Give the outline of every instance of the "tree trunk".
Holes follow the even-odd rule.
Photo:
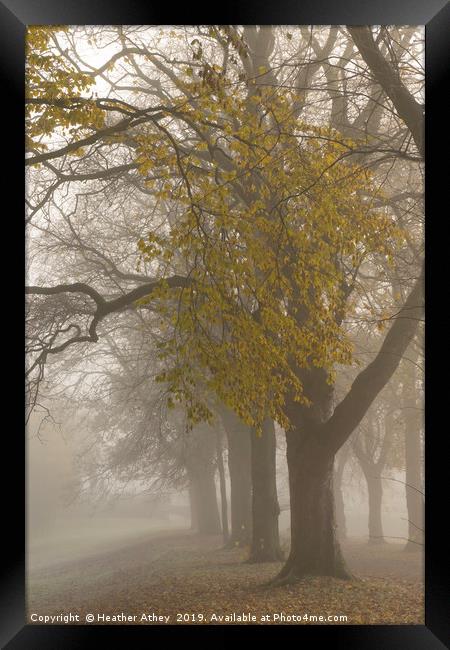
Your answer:
[[[337,531],[338,538],[342,542],[347,539],[347,532],[344,501],[342,484],[344,471],[347,459],[346,449],[344,448],[335,463],[333,487],[335,503],[335,511]],[[344,452],[346,456],[343,456],[342,452]]]
[[[196,505],[197,525],[198,533],[207,535],[212,534],[220,534],[221,530],[219,512],[217,501],[216,488],[213,471],[207,471],[191,476],[191,484],[194,497],[193,501]]]
[[[386,543],[383,532],[382,519],[382,499],[383,491],[381,479],[375,478],[367,473],[365,473],[366,483],[367,481],[369,514],[368,519],[369,544],[381,544]],[[368,470],[368,472],[372,471],[373,475],[377,470],[376,466],[372,465]]]
[[[334,455],[319,443],[313,433],[308,436],[298,430],[292,430],[286,434],[291,504],[291,550],[288,559],[276,581],[283,582],[294,581],[306,575],[324,575],[342,578],[350,577],[341,553],[340,546],[336,536],[333,488],[333,475]]]
[[[408,541],[405,547],[405,551],[414,551],[421,550],[423,544],[424,514],[424,503],[422,491],[422,483],[421,472],[422,460],[420,432],[420,419],[418,415],[415,386],[415,376],[413,376],[410,386],[403,386],[404,400],[403,398],[405,429],[405,464],[406,468],[405,487],[408,518]]]
[[[227,436],[228,448],[228,464],[230,479],[231,525],[231,533],[228,547],[247,546],[251,540],[251,476],[250,447],[250,428],[246,425],[229,409],[223,409],[221,414]]]
[[[405,440],[406,472],[406,498],[408,517],[408,541],[405,547],[407,551],[415,551],[420,550],[423,544],[424,532],[424,508],[423,495],[419,492],[421,484],[421,450],[420,431],[417,425],[415,427],[407,429]]]
[[[322,369],[312,369],[298,372],[303,384],[305,396],[310,400],[312,406],[306,407],[290,399],[286,405],[287,413],[290,421],[296,424],[286,431],[286,449],[289,478],[291,515],[291,547],[289,557],[274,583],[294,581],[306,575],[325,575],[344,578],[351,577],[344,563],[336,533],[333,485],[334,451],[319,434],[324,422],[328,421],[332,410],[334,389],[327,381],[327,373]]]
[[[371,462],[366,452],[363,456],[363,449],[358,449],[355,445],[354,450],[357,457],[366,482],[368,494],[368,544],[381,544],[386,543],[383,532],[381,508],[382,508],[382,500],[383,488],[380,476],[381,475],[384,464]]]
[[[261,435],[257,436],[255,431],[250,431],[251,449],[252,504],[252,541],[249,562],[269,562],[283,560],[283,555],[280,547],[278,521],[280,510],[278,501],[276,481],[276,440],[273,420],[268,419],[264,422]]]
[[[248,431],[238,431],[227,434],[228,442],[228,459],[230,479],[231,517],[231,529],[230,546],[245,546],[250,543],[251,535],[251,486],[250,463],[250,441]]]
[[[217,463],[219,475],[219,479],[221,500],[221,510],[222,532],[225,546],[229,541],[228,509],[225,474],[223,459],[223,454],[221,434],[218,430],[216,434],[217,452]]]
[[[215,480],[215,456],[216,450],[215,431],[208,425],[203,423],[198,425],[193,429],[187,442],[186,457],[186,467],[192,492],[192,501],[196,518],[197,529],[200,534],[220,534],[221,530]]]

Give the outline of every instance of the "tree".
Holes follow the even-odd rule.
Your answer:
[[[280,511],[278,499],[276,480],[276,443],[275,428],[273,420],[267,418],[263,423],[261,432],[258,436],[254,430],[250,432],[251,445],[252,511],[253,515],[252,522],[252,541],[249,562],[260,562],[282,560],[283,556],[280,545],[278,522]]]
[[[349,456],[350,448],[348,444],[345,444],[336,456],[333,481],[336,522],[338,538],[340,542],[347,540],[347,530],[343,491],[343,478],[344,472]]]
[[[424,501],[422,473],[423,461],[422,443],[421,434],[422,422],[421,403],[418,399],[419,387],[420,366],[414,364],[403,380],[401,397],[402,405],[402,418],[404,423],[405,474],[405,488],[408,518],[408,540],[405,546],[405,551],[417,551],[423,543],[424,537]],[[418,351],[411,350],[413,363],[419,359]]]
[[[226,433],[228,450],[228,464],[230,479],[231,529],[230,538],[228,544],[229,548],[237,547],[246,547],[250,542],[252,535],[252,509],[251,502],[252,494],[251,471],[251,443],[250,438],[251,430],[231,409],[219,405],[220,416]]]
[[[391,439],[392,417],[391,413],[384,415],[384,413],[368,414],[366,426],[359,425],[359,435],[352,440],[352,448],[358,460],[366,481],[368,493],[369,519],[368,523],[369,539],[369,544],[380,544],[385,542],[382,523],[382,501],[383,489],[382,478],[392,440]]]
[[[195,509],[198,532],[202,534],[220,534],[220,521],[215,482],[215,473],[216,467],[213,461],[215,453],[215,440],[207,425],[203,424],[197,426],[193,431],[186,452],[186,466]]]
[[[216,431],[217,466],[218,468],[221,499],[221,516],[223,540],[225,545],[227,545],[229,541],[228,503],[226,486],[225,469],[223,460],[222,437],[220,431]]]

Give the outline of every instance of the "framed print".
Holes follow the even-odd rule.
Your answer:
[[[5,575],[2,598],[4,648],[91,648],[111,641],[133,647],[160,637],[184,642],[188,634],[228,642],[234,635],[299,634],[299,640],[359,648],[443,648],[449,637],[445,597],[445,518],[443,410],[447,322],[440,313],[446,288],[445,257],[444,167],[435,154],[445,148],[443,79],[448,63],[449,5],[436,1],[419,8],[384,1],[370,8],[351,2],[239,8],[215,19],[192,8],[178,14],[130,3],[1,4],[3,86],[10,146],[5,147],[9,197],[7,246],[22,252],[11,312],[20,320],[25,284],[25,320],[4,337],[14,360],[5,367],[9,396],[22,394],[22,367],[16,353],[25,337],[25,437],[16,423],[23,406],[20,398],[8,434],[8,464],[13,470],[7,489]],[[25,241],[17,223],[23,200],[25,204]],[[23,186],[22,135],[25,139],[25,192]],[[18,179],[18,191],[10,192],[9,180]]]

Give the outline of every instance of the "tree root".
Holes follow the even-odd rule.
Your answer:
[[[297,584],[301,581],[309,577],[329,577],[344,580],[360,581],[360,579],[354,575],[345,567],[337,568],[333,573],[309,573],[305,571],[300,572],[292,568],[287,571],[283,569],[276,577],[263,585],[269,588]]]

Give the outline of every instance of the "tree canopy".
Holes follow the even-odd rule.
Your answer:
[[[76,192],[87,182],[105,194],[111,181],[129,201],[128,220],[142,223],[134,243],[138,266],[117,273],[114,244],[101,246],[107,269],[126,283],[121,296],[105,297],[88,282],[64,282],[56,287],[30,287],[29,293],[51,296],[60,293],[86,294],[96,305],[85,335],[80,324],[70,324],[67,331],[75,335],[44,346],[33,369],[42,368],[49,353],[62,351],[72,344],[98,340],[97,326],[107,315],[131,306],[150,306],[162,333],[158,346],[167,367],[158,375],[176,398],[186,401],[192,420],[210,417],[198,386],[205,385],[250,424],[259,427],[267,413],[287,428],[286,398],[308,405],[299,370],[322,368],[332,384],[335,367],[352,362],[352,330],[349,320],[374,318],[360,272],[391,266],[406,233],[392,211],[383,165],[419,158],[410,142],[404,147],[404,126],[378,107],[383,94],[382,69],[371,61],[382,56],[390,36],[380,29],[377,45],[365,27],[351,35],[366,62],[374,64],[374,79],[365,83],[350,56],[354,45],[339,28],[319,29],[311,36],[306,28],[209,27],[153,30],[142,28],[85,29],[84,38],[76,40],[72,28],[30,28],[28,37],[27,84],[27,163],[39,177],[39,201],[30,209],[31,218],[67,186]],[[396,109],[418,84],[409,62],[397,84],[402,92],[386,92]],[[405,57],[405,46],[415,35],[406,29],[397,45],[396,56]],[[416,126],[406,120],[420,150]],[[388,141],[385,134],[395,123],[397,131]],[[91,54],[106,49],[108,58]],[[80,244],[86,229],[76,232]],[[145,228],[141,214],[150,214]]]

